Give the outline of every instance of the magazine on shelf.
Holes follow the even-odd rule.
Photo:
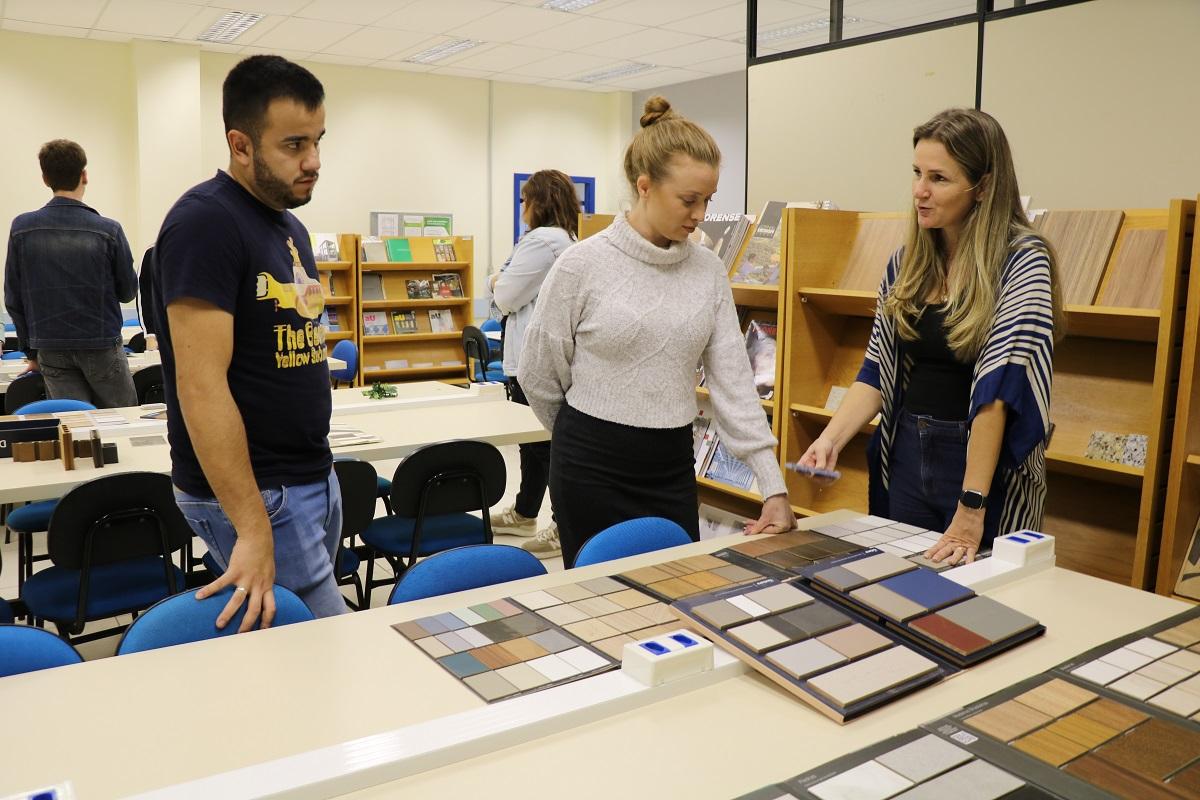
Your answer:
[[[776,346],[777,324],[769,323],[752,320],[746,330],[746,346],[752,369],[756,391],[761,399],[772,399],[775,388],[776,368]]]
[[[337,295],[336,287],[337,285],[334,272],[329,270],[319,272],[319,281],[327,297]]]
[[[741,534],[746,526],[751,520],[724,510],[702,503],[698,508],[700,540],[705,540],[730,535]]]
[[[332,262],[340,260],[340,254],[337,234],[331,233],[311,233],[310,238],[315,261],[320,262]]]
[[[432,275],[432,284],[433,294],[438,297],[445,298],[460,298],[464,296],[460,276],[456,273],[436,273]]]
[[[781,201],[768,201],[758,218],[758,225],[748,242],[743,257],[731,279],[735,283],[763,285],[778,285],[781,261],[782,229],[782,218],[786,203]]]
[[[435,257],[438,262],[454,262],[458,260],[452,239],[438,239],[434,241],[434,247]]]
[[[690,238],[700,244],[710,249],[723,261],[727,273],[732,269],[734,260],[739,253],[750,223],[750,218],[743,214],[708,214]]]
[[[431,284],[429,280],[421,279],[408,279],[406,282],[406,291],[408,299],[430,299],[433,297],[431,288]]]
[[[401,238],[399,239],[389,239],[385,240],[385,244],[387,253],[387,261],[408,263],[413,261],[410,242],[406,239]]]
[[[449,309],[430,309],[428,312],[430,323],[431,331],[435,333],[446,332],[452,332],[456,329],[452,313]]]
[[[332,332],[341,330],[339,313],[336,308],[326,307],[323,316],[323,323],[328,331]]]
[[[750,468],[738,459],[726,448],[718,435],[715,440],[704,478],[745,490],[751,490],[755,483],[755,478]]]
[[[391,314],[394,330],[396,334],[412,334],[418,332],[418,326],[415,311],[393,311]]]
[[[362,257],[364,262],[388,262],[386,246],[382,240],[372,237],[362,239]]]
[[[362,301],[381,300],[386,299],[384,288],[383,276],[379,273],[375,272],[364,272],[362,275]]]
[[[391,332],[387,313],[382,311],[365,311],[363,314],[363,325],[362,330],[364,336],[389,335]]]

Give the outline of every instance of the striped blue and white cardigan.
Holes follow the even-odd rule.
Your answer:
[[[999,399],[1008,407],[1005,432],[989,503],[1002,503],[998,535],[1022,529],[1041,529],[1046,494],[1045,443],[1048,432],[1054,338],[1050,266],[1046,253],[1027,239],[1017,242],[1002,270],[994,325],[974,366],[968,421],[972,420],[979,409]],[[899,336],[893,323],[882,313],[882,304],[897,276],[903,249],[891,255],[880,289],[873,326],[864,362],[856,379],[880,390],[883,400],[881,421],[868,446],[870,514],[888,516],[889,455],[911,368],[911,359],[902,355]]]

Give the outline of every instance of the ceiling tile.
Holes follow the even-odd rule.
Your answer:
[[[444,67],[438,67],[433,70],[431,74],[478,79],[483,79],[495,73],[493,71],[472,69],[466,69],[453,66],[448,66]]]
[[[257,43],[258,39],[275,29],[279,25],[289,17],[281,15],[268,15],[255,24],[236,38],[235,43],[241,45],[248,45]]]
[[[363,25],[369,25],[396,12],[398,3],[393,0],[313,0],[299,10],[295,15],[303,18]],[[227,2],[234,2],[237,0],[223,0]]]
[[[729,56],[694,64],[689,68],[713,75],[744,71],[746,67],[746,58],[744,54]]]
[[[201,50],[207,52],[215,52],[229,54],[235,54],[239,53],[243,50],[243,46],[234,44],[230,45],[212,42],[203,42],[201,45]]]
[[[353,56],[374,60],[390,58],[429,39],[426,33],[368,27],[359,30],[325,48],[322,52],[333,55]]]
[[[315,54],[310,51],[285,49],[255,46],[248,46],[242,49],[242,54],[246,56],[255,55],[278,55],[293,61],[306,60]]]
[[[717,58],[745,54],[745,45],[716,39],[708,39],[671,49],[646,54],[639,60],[664,66],[685,67]]]
[[[0,22],[0,28],[12,31],[53,36],[60,36],[76,38],[86,38],[88,34],[88,28],[55,25],[11,19],[5,19]]]
[[[660,27],[713,38],[733,38],[745,36],[747,11],[745,2],[738,2],[701,14],[682,17],[662,23]]]
[[[443,36],[428,36],[421,41],[406,48],[387,58],[388,61],[402,61],[405,59],[429,49],[456,40],[449,37]],[[491,47],[492,45],[485,44],[481,47]]]
[[[509,42],[555,28],[570,21],[569,15],[558,12],[515,5],[505,5],[502,9],[485,17],[477,19],[448,31],[453,35],[483,40],[501,42]]]
[[[104,41],[127,42],[132,39],[132,34],[93,29],[88,32],[88,39]]]
[[[312,2],[312,0],[207,0],[208,5],[223,7],[224,11],[235,10],[272,15],[293,15],[306,5]],[[192,0],[197,3],[202,0]]]
[[[453,60],[454,66],[477,70],[485,70],[490,72],[511,70],[558,54],[554,51],[535,48],[501,44],[485,50],[481,48],[466,52],[462,57]]]
[[[102,30],[157,37],[172,37],[190,21],[195,17],[199,9],[196,5],[150,0],[111,0],[93,26]]]
[[[450,3],[445,0],[416,0],[394,13],[378,21],[376,26],[441,34],[454,27],[468,23],[506,8],[507,4],[490,0],[454,0]]]
[[[305,58],[308,61],[339,65],[356,66],[368,66],[374,63],[376,59],[358,57],[323,53],[318,53]]]
[[[492,81],[521,84],[539,84],[545,81],[544,79],[534,76],[517,75],[505,72],[495,73],[490,77]]]
[[[694,16],[728,5],[729,0],[654,0],[650,2],[646,0],[637,0],[610,8],[599,9],[594,12],[597,16],[649,26],[662,26],[672,21]]]
[[[645,28],[639,32],[624,36],[617,40],[581,48],[579,52],[633,60],[642,60],[646,53],[657,52],[703,41],[700,37],[675,31],[669,31],[657,28]]]
[[[4,6],[4,15],[7,19],[30,22],[38,22],[61,26],[91,28],[105,6],[105,0],[7,0]]]
[[[623,62],[619,59],[579,53],[561,53],[549,58],[509,70],[515,73],[539,76],[546,79],[571,79],[607,68],[621,66]]]
[[[378,61],[373,66],[377,68],[408,72],[431,72],[434,65],[418,64],[402,61]]]
[[[286,19],[274,28],[260,37],[255,43],[260,46],[312,51],[321,51],[358,30],[358,26],[342,23],[325,22],[292,17]]]
[[[594,16],[600,12],[609,10],[620,6],[638,2],[644,3],[648,0],[600,0],[600,1],[577,11],[569,12],[554,11],[558,13],[568,14],[574,16]],[[522,5],[539,7],[547,0],[517,0],[517,4]]]
[[[710,77],[704,73],[681,69],[666,69],[627,77],[612,79],[610,83],[615,84],[626,90],[641,90],[665,86]]]
[[[225,13],[225,9],[213,8],[201,8],[197,14],[175,33],[174,39],[193,40],[210,27]]]
[[[514,45],[530,45],[564,51],[575,51],[586,46],[628,35],[645,29],[641,26],[630,23],[608,20],[596,17],[571,18],[563,25],[557,26],[547,33],[528,36],[515,40]]]

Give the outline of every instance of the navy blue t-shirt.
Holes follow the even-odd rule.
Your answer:
[[[214,494],[200,467],[178,403],[174,350],[165,306],[180,298],[200,299],[232,314],[234,343],[227,381],[244,423],[255,481],[260,488],[307,484],[326,479],[333,463],[328,443],[331,402],[325,331],[318,323],[324,304],[308,233],[292,213],[268,208],[223,171],[186,192],[167,213],[156,244],[155,304],[161,325],[158,337],[162,354],[173,483],[189,494],[210,497]]]

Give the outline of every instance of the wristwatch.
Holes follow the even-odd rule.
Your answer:
[[[987,496],[978,491],[972,490],[965,490],[960,494],[959,503],[967,508],[977,510],[986,507],[987,501]]]

